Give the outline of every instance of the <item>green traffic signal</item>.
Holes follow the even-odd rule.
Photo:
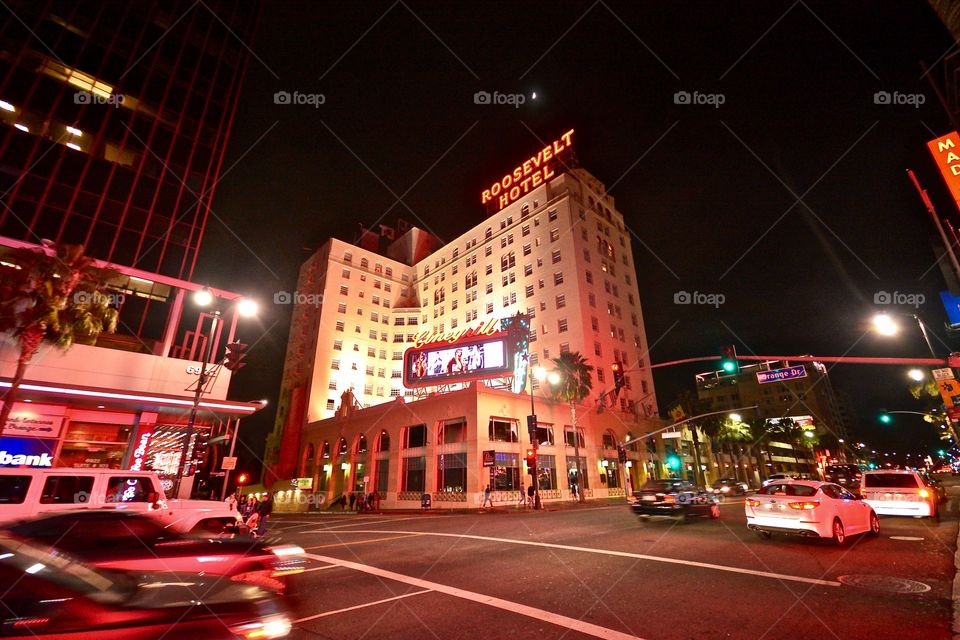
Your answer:
[[[668,467],[674,470],[679,470],[681,463],[681,461],[679,457],[675,455],[671,455],[667,457],[667,463]]]
[[[725,372],[731,373],[736,370],[736,363],[732,361],[725,361],[722,363],[722,367]]]
[[[945,451],[943,450],[938,450],[938,455],[942,456],[941,457],[945,455]]]
[[[879,416],[879,421],[884,424],[889,424],[892,422],[892,418],[889,414],[885,413],[884,413]]]

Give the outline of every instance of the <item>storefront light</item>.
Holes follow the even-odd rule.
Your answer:
[[[350,469],[350,463],[346,462],[342,462],[344,463],[341,463],[341,470],[342,470],[346,471]]]
[[[605,468],[608,468],[609,466],[609,462],[608,460],[604,460],[601,462],[601,466]]]

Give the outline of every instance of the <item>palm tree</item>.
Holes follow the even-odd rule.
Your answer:
[[[92,344],[102,332],[112,333],[116,328],[118,312],[108,304],[110,299],[105,293],[108,280],[116,276],[115,271],[96,267],[93,258],[85,255],[82,245],[58,245],[45,240],[43,249],[17,249],[4,255],[4,260],[16,266],[3,266],[0,281],[0,334],[8,334],[15,338],[20,349],[15,372],[0,409],[0,425],[6,424],[18,389],[23,380],[28,366],[43,341],[65,350],[76,342]]]
[[[592,372],[594,367],[588,364],[579,352],[566,352],[553,359],[556,371],[560,376],[560,382],[551,388],[552,394],[557,398],[569,403],[571,410],[571,416],[577,473],[578,502],[585,502],[585,496],[582,487],[581,477],[586,469],[581,469],[580,458],[579,433],[577,428],[576,405],[591,394],[592,386]]]

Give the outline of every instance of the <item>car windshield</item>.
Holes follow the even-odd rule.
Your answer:
[[[135,590],[135,583],[118,573],[96,570],[77,561],[68,555],[57,552],[49,552],[24,541],[0,534],[0,562],[7,569],[15,572],[26,573],[57,584],[79,593],[97,602],[104,604],[117,604],[126,600]]]
[[[774,483],[763,488],[757,493],[760,495],[769,495],[773,496],[778,495],[807,497],[815,495],[817,491],[816,487],[802,484],[782,483]]]
[[[669,491],[674,489],[679,485],[680,481],[674,480],[650,480],[643,487],[644,490],[664,491]]]
[[[903,473],[871,473],[864,476],[865,480],[864,483],[866,487],[899,488],[917,488],[918,484],[916,479],[913,474]]]

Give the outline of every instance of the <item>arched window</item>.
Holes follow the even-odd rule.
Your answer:
[[[377,452],[384,452],[389,451],[390,447],[390,438],[388,434],[385,430],[382,430],[378,439],[377,446]]]
[[[485,239],[490,239],[488,238],[492,237],[492,228],[490,227],[488,227],[485,232]]]
[[[358,438],[357,443],[356,451],[358,454],[367,452],[367,442],[366,437],[361,433]]]
[[[521,216],[524,217],[528,215],[530,211],[530,205],[528,204],[524,204],[521,208]]]
[[[617,449],[617,440],[616,436],[612,430],[608,430],[603,433],[602,439],[603,449]]]
[[[311,443],[306,447],[301,464],[300,477],[311,477],[313,476],[315,461],[315,446]]]
[[[360,264],[362,268],[368,268],[369,266],[369,262],[367,258],[362,258]]]
[[[322,445],[320,455],[320,459],[328,459],[331,457],[330,446],[329,442],[325,440]]]
[[[338,443],[337,450],[337,455],[340,456],[346,455],[348,452],[348,447],[347,442],[345,438],[341,437]]]

